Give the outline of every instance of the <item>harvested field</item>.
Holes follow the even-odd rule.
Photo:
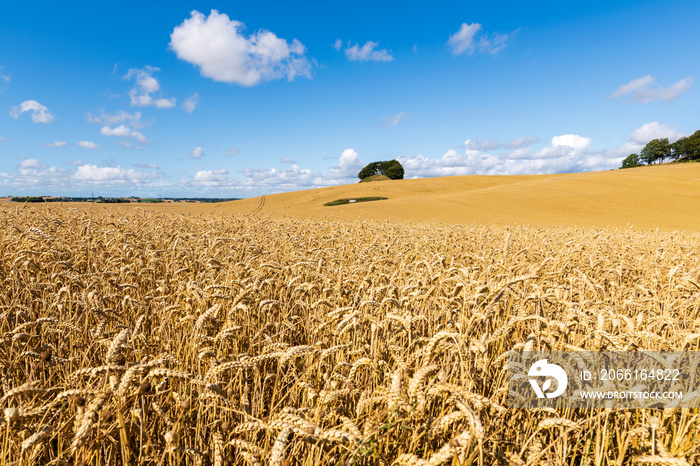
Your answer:
[[[550,228],[483,225],[453,226],[371,220],[351,221],[175,212],[116,206],[103,209],[11,205],[0,207],[0,352],[1,464],[262,464],[551,465],[700,464],[700,413],[696,410],[509,410],[506,405],[508,350],[700,350],[700,253],[697,234],[590,228]]]

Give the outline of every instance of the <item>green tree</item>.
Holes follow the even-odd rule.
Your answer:
[[[700,129],[690,136],[681,138],[672,144],[671,143],[672,156],[674,159],[693,160],[700,160]]]
[[[402,165],[396,160],[392,160],[390,161],[382,162],[381,166],[381,170],[385,176],[395,180],[404,178],[404,169]]]
[[[688,138],[686,137],[682,137],[670,145],[671,147],[671,153],[670,157],[674,160],[681,159],[685,157],[684,152],[684,146]]]
[[[671,146],[667,138],[663,138],[661,139],[655,139],[649,142],[642,150],[639,155],[642,161],[647,164],[658,163],[671,156]]]
[[[358,174],[358,178],[362,179],[379,174],[380,166],[380,162],[372,162],[364,167]]]
[[[362,180],[368,177],[376,175],[384,175],[391,179],[404,179],[404,167],[396,160],[391,160],[389,161],[383,161],[373,162],[365,166],[358,174],[358,178]]]
[[[629,168],[637,167],[642,165],[639,160],[639,155],[635,153],[634,153],[632,154],[631,154],[623,160],[620,168],[622,169]]]

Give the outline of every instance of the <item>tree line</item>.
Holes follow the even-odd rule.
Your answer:
[[[666,161],[695,161],[700,160],[700,130],[687,137],[683,137],[672,143],[666,138],[655,139],[651,141],[641,150],[639,154],[634,153],[629,155],[623,160],[620,168],[630,168],[645,165],[649,165]]]

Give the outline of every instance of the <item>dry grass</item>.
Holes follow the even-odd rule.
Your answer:
[[[0,218],[0,365],[2,377],[0,436],[0,464],[272,464],[551,465],[699,464],[700,417],[697,410],[507,410],[507,351],[515,349],[566,350],[581,349],[698,350],[700,346],[700,260],[697,235],[616,230],[408,224],[371,221],[350,222],[155,212],[131,207],[92,212],[57,206],[3,206]]]

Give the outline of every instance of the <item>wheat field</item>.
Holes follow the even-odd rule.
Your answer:
[[[131,206],[104,209],[6,205],[0,208],[0,359],[1,375],[0,465],[264,464],[281,465],[558,465],[700,465],[700,411],[685,409],[514,410],[507,407],[507,359],[509,350],[700,350],[700,258],[697,234],[619,229],[479,225],[447,226],[438,223],[296,218],[147,210]]]

